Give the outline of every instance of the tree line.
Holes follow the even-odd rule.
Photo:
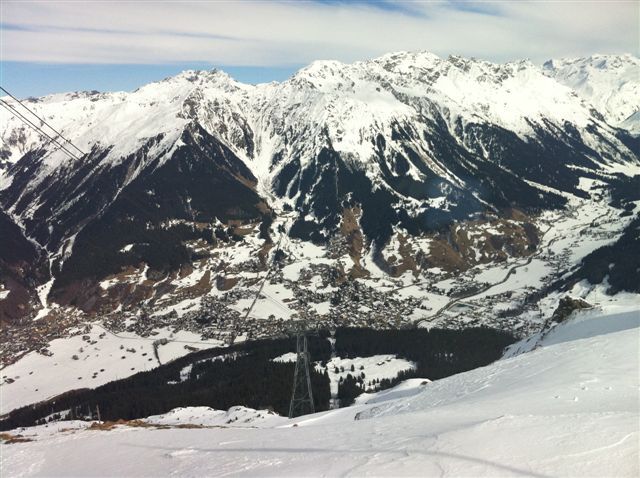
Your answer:
[[[71,412],[71,416],[92,418],[91,413],[99,408],[102,420],[134,419],[168,412],[175,407],[202,406],[225,410],[236,405],[259,409],[271,409],[282,415],[287,415],[291,395],[295,362],[273,362],[274,358],[295,350],[295,337],[266,339],[195,352],[152,370],[141,373],[94,388],[71,391],[49,400],[14,410],[0,422],[0,430],[34,425]],[[477,328],[461,330],[376,330],[357,328],[341,328],[336,331],[336,353],[342,357],[363,357],[379,354],[395,354],[417,363],[417,369],[375,384],[378,389],[387,388],[406,378],[417,376],[436,379],[488,364],[500,357],[505,346],[516,340],[508,333],[486,328]],[[320,372],[311,367],[311,379],[316,412],[329,409],[330,393],[328,372]],[[311,360],[325,366],[330,357],[331,350],[326,331],[317,336],[308,337]],[[363,389],[358,377],[362,380],[358,370],[339,387],[339,394],[344,404],[349,404]]]
[[[338,390],[338,397],[342,406],[352,404],[354,399],[368,388],[383,390],[394,386],[403,380],[418,377],[435,380],[490,364],[501,357],[504,348],[516,340],[514,336],[508,332],[485,327],[476,327],[459,330],[447,329],[399,329],[377,330],[362,328],[341,328],[336,330],[336,354],[343,358],[365,357],[374,355],[393,354],[415,362],[417,368],[400,372],[397,376],[371,383],[357,370],[339,383]]]

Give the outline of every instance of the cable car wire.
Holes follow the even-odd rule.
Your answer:
[[[58,146],[68,155],[75,160],[79,160],[79,158],[71,152],[62,144],[48,134],[26,117],[11,105],[4,100],[0,99],[0,105],[7,109],[11,113],[16,116],[31,127],[54,143]]]
[[[7,90],[4,87],[0,86],[0,90],[4,91],[5,93],[19,104],[37,118],[45,125],[48,127],[58,135],[66,142],[69,144],[83,156],[87,154],[81,150],[72,142],[62,135],[63,134],[54,128],[42,118],[24,104],[24,103],[14,96]]]

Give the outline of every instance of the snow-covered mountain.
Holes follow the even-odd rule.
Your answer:
[[[634,112],[611,114],[610,108],[632,108],[640,91],[627,72],[639,61],[632,56],[609,61],[614,72],[626,59],[625,80],[608,87],[619,91],[602,119],[590,106],[529,62],[498,64],[455,57],[442,59],[427,53],[403,53],[349,65],[327,61],[315,62],[281,84],[241,85],[220,71],[184,73],[129,93],[81,93],[55,95],[27,102],[32,108],[60,130],[87,154],[78,161],[47,144],[33,131],[5,111],[2,117],[5,162],[27,157],[4,173],[2,205],[25,224],[27,233],[54,253],[93,217],[99,216],[140,173],[150,174],[161,169],[184,144],[184,136],[200,128],[232,151],[252,172],[264,197],[279,205],[287,204],[300,213],[292,231],[299,236],[325,240],[336,229],[343,204],[364,204],[362,222],[365,235],[387,242],[391,224],[424,230],[439,226],[438,217],[461,219],[488,208],[556,206],[561,200],[547,190],[530,185],[526,180],[565,191],[576,192],[577,168],[610,173],[637,168],[638,158],[617,136],[617,132],[604,121],[611,117],[618,124]],[[91,208],[79,212],[78,200],[91,189]],[[95,183],[103,177],[110,185],[99,188],[101,198],[97,201]],[[365,203],[375,201],[375,214]]]
[[[550,60],[544,64],[543,69],[544,73],[571,88],[581,97],[589,101],[605,118],[611,124],[629,130],[636,135],[640,134],[640,79],[640,59],[630,54],[624,55],[596,55],[586,58],[578,58],[554,60]]]
[[[356,406],[290,419],[236,406],[227,412],[198,407],[180,409],[144,420],[94,426],[77,420],[12,430],[2,437],[13,444],[2,444],[3,470],[8,476],[179,475],[218,476],[299,476],[304,475],[349,476],[376,475],[387,476],[638,476],[638,432],[639,374],[637,357],[640,316],[636,310],[613,309],[583,312],[551,330],[538,344],[535,350],[474,370],[429,383],[417,378],[380,393],[361,395]]]
[[[501,281],[515,260],[541,260],[538,287],[565,273],[596,248],[614,242],[636,210],[634,176],[640,172],[637,140],[577,88],[551,76],[552,67],[539,68],[526,60],[502,64],[458,57],[441,58],[426,52],[389,54],[372,60],[348,64],[332,61],[316,61],[281,83],[250,85],[239,83],[220,71],[188,71],[127,93],[67,93],[26,100],[25,104],[82,150],[73,158],[4,109],[0,113],[0,205],[16,241],[31,245],[29,274],[11,262],[0,263],[3,300],[13,301],[0,318],[7,323],[27,317],[55,317],[62,330],[85,320],[108,316],[114,328],[142,327],[148,335],[160,323],[196,332],[214,315],[225,340],[274,332],[265,326],[283,319],[324,317],[332,323],[353,316],[353,311],[337,311],[365,295],[388,305],[394,292],[415,282],[429,288],[413,304],[401,299],[383,320],[412,321],[419,319],[417,310],[445,308],[450,294],[468,294],[489,287],[489,278]],[[629,104],[638,104],[632,73],[608,83]],[[251,306],[259,275],[270,271],[264,294],[279,294],[275,310],[260,301]],[[632,71],[638,58],[618,57],[597,70],[609,72]],[[357,311],[371,322],[383,321],[379,307],[367,305]],[[485,279],[468,287],[451,285],[465,272]],[[29,336],[39,348],[51,339],[30,328]],[[237,332],[250,313],[266,320]],[[584,247],[572,248],[572,241],[583,241]],[[197,321],[190,314],[202,309]],[[2,99],[19,108],[11,98]]]

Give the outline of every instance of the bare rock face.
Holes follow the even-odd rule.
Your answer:
[[[560,323],[565,320],[576,310],[591,308],[593,306],[582,299],[578,298],[573,298],[568,296],[561,299],[558,306],[554,312],[552,318],[553,322]]]

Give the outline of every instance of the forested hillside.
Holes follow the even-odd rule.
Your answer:
[[[139,373],[128,378],[110,383],[97,388],[76,390],[50,400],[15,410],[0,422],[0,429],[8,429],[45,422],[52,419],[80,417],[92,417],[99,408],[103,420],[131,419],[164,413],[176,407],[207,406],[217,409],[226,409],[238,405],[259,409],[270,408],[282,415],[288,414],[295,363],[272,360],[295,349],[295,338],[282,338],[243,343],[231,347],[211,349],[193,353],[151,371]],[[413,375],[436,379],[486,365],[499,358],[504,348],[516,339],[508,333],[487,328],[473,328],[462,330],[378,330],[345,328],[336,330],[335,351],[345,357],[368,356],[384,353],[394,354],[416,362],[417,368]],[[312,369],[312,385],[316,411],[328,410],[330,395],[328,375]],[[326,331],[309,338],[309,349],[312,361],[322,364],[329,360],[331,351]],[[388,380],[378,385],[380,389],[393,385],[397,380]],[[360,389],[346,393],[351,397],[361,393]],[[345,394],[344,404],[351,403]]]

